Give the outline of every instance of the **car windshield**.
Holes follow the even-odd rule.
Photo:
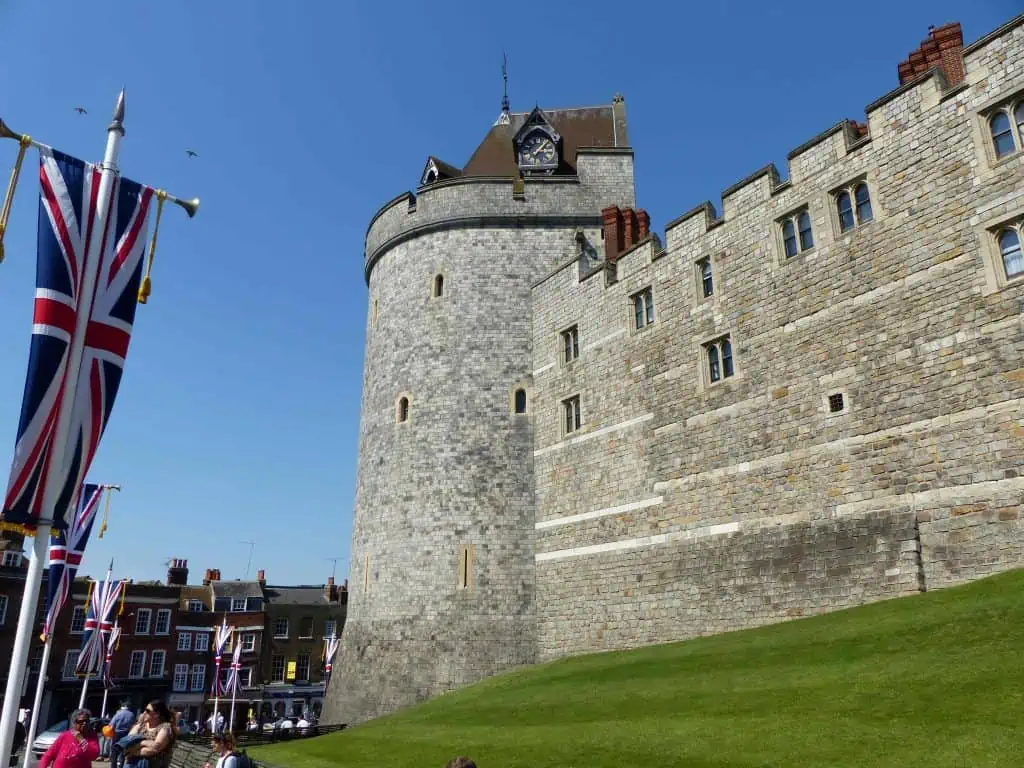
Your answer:
[[[69,723],[67,719],[65,719],[47,728],[43,733],[58,733],[68,729]]]

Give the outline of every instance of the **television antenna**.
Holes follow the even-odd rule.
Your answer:
[[[338,560],[345,560],[345,557],[329,557],[324,559],[332,562],[332,572],[331,577],[333,581],[336,575],[336,568]]]
[[[250,571],[252,558],[255,542],[253,541],[240,541],[239,543],[245,544],[249,545],[249,552],[245,574],[245,580],[248,581]]]

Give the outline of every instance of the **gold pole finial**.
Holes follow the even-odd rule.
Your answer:
[[[145,274],[138,292],[138,303],[142,304],[146,304],[151,293],[151,271],[154,259],[159,227],[164,203],[168,196],[166,190],[156,190],[157,201],[158,199],[156,217],[153,234],[149,249]]]
[[[25,134],[18,137],[19,149],[15,165],[12,171],[11,176],[0,213],[0,264],[4,259],[4,247],[3,243],[15,191],[26,151],[31,144],[31,138]],[[0,120],[0,126],[4,125]]]

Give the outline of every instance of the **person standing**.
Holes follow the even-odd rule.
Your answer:
[[[52,745],[43,755],[39,763],[39,768],[91,768],[91,764],[99,755],[99,743],[96,735],[89,727],[90,711],[83,709],[79,709],[71,714],[69,730],[61,732]]]
[[[134,724],[136,718],[127,701],[122,701],[120,707],[111,720],[109,724],[113,731],[113,736],[110,754],[111,768],[120,768],[124,762],[124,753],[122,748],[118,745],[118,741],[127,735]]]

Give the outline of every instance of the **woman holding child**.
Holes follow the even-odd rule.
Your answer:
[[[175,716],[160,699],[155,699],[148,704],[124,741],[129,743],[123,745],[127,754],[127,764],[145,768],[168,768],[172,754],[174,742],[177,734]]]

